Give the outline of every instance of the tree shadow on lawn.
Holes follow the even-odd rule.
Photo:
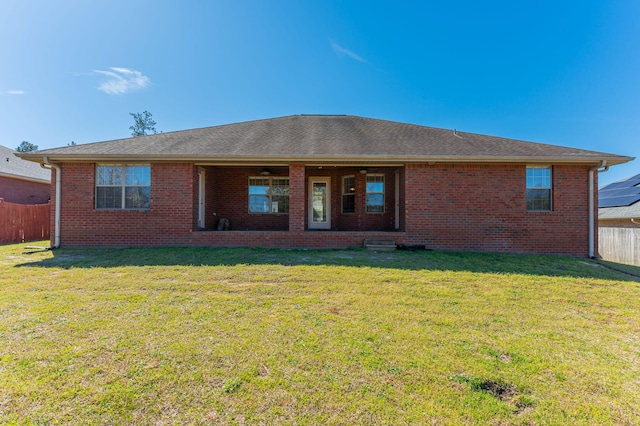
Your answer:
[[[127,266],[224,266],[247,265],[322,265],[412,270],[431,270],[482,273],[505,273],[609,279],[621,281],[640,281],[640,268],[626,266],[622,269],[616,268],[614,264],[585,259],[559,256],[433,251],[376,251],[361,249],[333,250],[296,250],[244,248],[135,248],[113,249],[55,249],[52,258],[15,265],[19,267],[82,268],[103,268]]]

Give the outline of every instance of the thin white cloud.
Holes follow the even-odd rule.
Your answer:
[[[109,70],[94,70],[94,73],[106,76],[108,78],[98,86],[98,89],[108,94],[120,95],[146,88],[151,84],[151,80],[140,72],[132,69],[115,67],[110,67]]]
[[[368,64],[368,62],[363,58],[357,54],[343,47],[336,43],[332,40],[330,40],[331,46],[335,53],[339,56],[347,56],[353,59],[362,63]]]
[[[25,91],[21,90],[7,90],[2,93],[9,95],[24,95],[25,93]]]

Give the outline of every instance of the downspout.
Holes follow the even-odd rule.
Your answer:
[[[45,164],[40,165],[44,168],[52,169],[50,168],[56,169],[55,198],[56,202],[55,203],[54,228],[54,245],[49,248],[51,250],[56,249],[60,247],[60,238],[61,234],[60,230],[61,204],[61,169],[58,165],[49,162],[48,157],[45,156],[43,159]]]
[[[594,190],[594,172],[605,172],[610,168],[606,164],[606,160],[602,160],[599,166],[593,167],[589,169],[588,182],[589,187],[588,198],[589,236],[588,245],[589,243],[589,257],[593,259],[595,258],[595,226],[594,201],[595,197]]]

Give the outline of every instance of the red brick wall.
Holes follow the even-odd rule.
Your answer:
[[[142,211],[120,210],[95,210],[94,205],[95,163],[64,163],[63,169],[61,237],[63,246],[114,246],[197,245],[330,248],[361,246],[364,239],[385,238],[408,244],[423,244],[432,249],[535,253],[549,253],[588,256],[588,166],[553,166],[553,212],[526,212],[525,165],[462,165],[458,164],[408,165],[400,170],[400,232],[394,232],[395,174],[398,168],[380,168],[372,172],[385,174],[386,202],[384,214],[365,214],[364,209],[364,175],[349,167],[306,168],[302,165],[292,165],[288,168],[273,168],[272,176],[288,175],[290,180],[290,214],[249,215],[247,206],[248,176],[259,174],[260,168],[206,167],[206,227],[214,230],[219,216],[231,219],[232,232],[197,232],[198,167],[187,163],[154,163],[151,167],[151,209]],[[331,176],[333,232],[306,231],[308,176]],[[341,214],[341,178],[346,175],[356,175],[356,214]]]
[[[305,168],[303,164],[291,164],[289,168],[289,175],[290,183],[289,194],[290,198],[289,215],[289,231],[298,234],[297,239],[301,235],[305,228],[306,219],[306,207],[307,201],[306,193]]]
[[[197,191],[195,191],[197,179],[197,168],[188,163],[156,163],[151,165],[151,201],[149,210],[95,210],[95,163],[62,163],[61,246],[115,247],[167,245],[189,245],[197,216]]]
[[[251,246],[269,248],[296,248],[319,249],[351,248],[362,247],[365,239],[380,240],[393,240],[398,244],[404,243],[404,233],[400,232],[390,233],[386,232],[346,231],[342,232],[306,231],[243,231],[217,232],[206,231],[202,232],[193,232],[193,246],[242,247]]]
[[[526,165],[483,165],[437,164],[432,165],[408,165],[406,171],[406,231],[408,244],[424,244],[429,248],[450,250],[561,254],[579,256],[588,256],[588,167],[578,166],[554,166],[552,171],[553,185],[553,212],[527,212],[526,207]]]
[[[49,183],[40,183],[19,179],[2,176],[0,176],[0,198],[3,198],[7,202],[19,204],[45,204],[49,202],[51,192],[50,189],[51,187]]]

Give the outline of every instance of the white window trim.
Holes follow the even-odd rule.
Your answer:
[[[272,194],[272,181],[275,179],[286,179],[289,183],[290,187],[290,180],[289,176],[249,176],[247,183],[248,184],[247,189],[247,210],[249,214],[265,214],[276,215],[278,214],[282,215],[289,214],[289,212],[275,212],[271,211],[271,207],[268,212],[252,212],[250,209],[250,204],[249,200],[252,195],[258,195],[256,194],[250,194],[249,189],[251,185],[251,179],[269,180],[269,194],[265,194],[269,197],[269,206],[273,205],[272,204],[272,198],[274,194]],[[275,194],[277,196],[283,196],[281,195]],[[285,197],[289,197],[288,193]]]
[[[553,197],[554,190],[553,187],[553,174],[554,176],[553,166],[549,164],[537,164],[533,165],[527,165],[525,169],[548,169],[549,171],[549,187],[543,187],[529,188],[526,181],[526,170],[525,171],[525,207],[527,212],[552,212],[554,208]],[[530,189],[544,189],[549,190],[549,209],[529,209],[527,205],[526,192]]]
[[[150,210],[150,206],[141,208],[126,208],[126,188],[132,188],[136,187],[143,188],[151,188],[151,175],[149,178],[149,185],[126,185],[126,171],[127,167],[149,167],[149,172],[151,172],[151,165],[142,163],[127,164],[117,163],[112,164],[110,163],[96,163],[95,172],[95,197],[94,208],[97,210]],[[120,187],[122,190],[120,207],[97,207],[98,202],[97,191],[99,187],[106,188],[115,188]],[[98,167],[122,167],[122,181],[121,185],[98,185]]]
[[[354,214],[355,212],[355,189],[354,192],[345,192],[345,180],[351,178],[353,179],[354,185],[354,189],[355,187],[355,175],[346,175],[348,176],[343,176],[341,180],[342,185],[341,188],[341,213],[344,214]],[[354,211],[350,212],[345,212],[344,209],[344,196],[350,196],[354,198],[354,202],[353,203],[354,207]]]
[[[367,173],[365,180],[365,210],[366,214],[386,214],[386,175],[381,173]],[[372,212],[368,211],[367,198],[368,194],[382,194],[382,211],[378,212]],[[368,182],[367,179],[370,177],[378,177],[378,176],[382,177],[383,192],[368,192],[366,187]]]

